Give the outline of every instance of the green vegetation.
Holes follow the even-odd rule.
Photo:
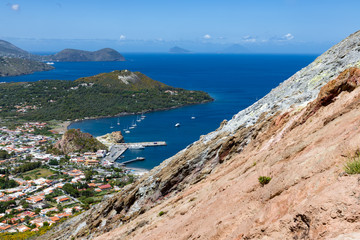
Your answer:
[[[7,177],[0,177],[0,189],[4,189],[17,187],[19,184],[13,180],[11,180]]]
[[[9,154],[6,150],[0,150],[0,160],[8,159],[13,155]]]
[[[260,176],[258,179],[260,184],[263,186],[267,184],[271,181],[271,177],[265,176]]]
[[[17,166],[14,170],[14,173],[23,173],[37,168],[41,167],[41,162],[27,162],[23,164],[18,167]]]
[[[5,210],[9,209],[11,207],[15,206],[16,204],[15,200],[9,200],[11,201],[4,202],[0,202],[0,213],[5,213]]]
[[[133,73],[125,70],[101,74],[91,77],[81,78],[74,81],[50,80],[46,80],[34,82],[16,83],[8,83],[0,84],[0,106],[4,107],[0,113],[0,117],[5,118],[19,118],[27,120],[47,121],[52,119],[61,120],[71,120],[89,117],[112,116],[121,113],[133,113],[172,108],[187,105],[211,101],[212,99],[207,93],[199,91],[190,91],[178,88],[174,88],[153,80],[138,72]]]
[[[161,216],[165,214],[167,212],[161,211],[160,211],[158,215]]]
[[[51,170],[43,168],[36,168],[23,174],[24,179],[30,179],[47,178],[49,176],[55,174]]]
[[[352,158],[346,163],[344,167],[344,171],[349,174],[360,174],[360,156],[358,153],[356,156]]]

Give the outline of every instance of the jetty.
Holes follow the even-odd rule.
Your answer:
[[[168,144],[164,141],[155,141],[153,142],[144,142],[128,143],[117,143],[116,145],[124,146],[128,148],[130,148],[134,146],[135,147],[140,145],[144,147],[150,147],[161,146],[165,146]]]
[[[137,158],[130,160],[119,163],[122,165],[125,165],[130,163],[139,161],[143,161],[146,159],[143,157],[137,157]]]
[[[166,146],[167,145],[165,141],[156,141],[152,142],[147,142],[127,143],[118,143],[111,146],[108,153],[103,160],[108,162],[115,163],[116,160],[121,157],[124,152],[128,149],[135,149],[139,147],[139,146],[146,147]],[[134,159],[126,162],[127,163],[134,162],[134,160],[137,161],[143,161],[138,159]],[[125,163],[120,163],[123,164]]]

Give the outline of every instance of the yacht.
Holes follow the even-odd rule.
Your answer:
[[[118,117],[117,124],[118,125],[120,125],[120,122]]]
[[[180,123],[176,123],[175,126],[176,127],[180,127]]]
[[[196,118],[194,117],[193,115],[191,118],[192,120]]]

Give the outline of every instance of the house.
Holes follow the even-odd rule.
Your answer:
[[[104,184],[106,185],[102,185],[97,188],[100,188],[102,190],[108,190],[112,188],[110,184]]]
[[[70,198],[64,195],[63,196],[55,197],[55,199],[57,202],[58,203],[62,203],[70,200]]]
[[[55,216],[51,217],[48,218],[51,220],[51,221],[56,222],[60,220],[60,218]]]
[[[43,209],[39,212],[43,215],[44,215],[49,212],[54,211],[58,211],[57,207],[53,207],[51,208]]]
[[[5,231],[11,228],[12,226],[8,224],[4,223],[0,223],[0,231]]]
[[[24,225],[21,225],[15,228],[20,232],[25,232],[29,230],[30,230],[30,228]]]

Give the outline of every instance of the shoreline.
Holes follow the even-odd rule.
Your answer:
[[[150,170],[142,168],[132,167],[125,167],[127,166],[123,167],[127,170],[133,171],[133,174],[139,176],[141,176],[148,173],[149,171],[150,173]]]
[[[212,100],[198,103],[182,105],[182,106],[173,107],[157,109],[153,110],[145,110],[141,112],[131,113],[126,112],[122,112],[112,116],[103,116],[93,117],[89,117],[82,119],[77,119],[69,121],[64,121],[70,123],[66,125],[66,130],[68,130],[70,125],[74,123],[76,123],[88,120],[94,120],[107,118],[122,117],[132,115],[136,115],[148,113],[158,112],[163,111],[167,111],[184,107],[188,106],[204,104],[210,103],[215,101],[215,99],[213,97]]]

